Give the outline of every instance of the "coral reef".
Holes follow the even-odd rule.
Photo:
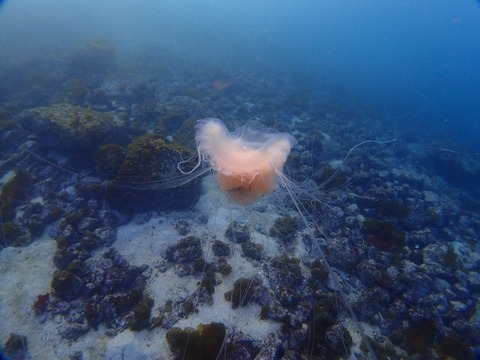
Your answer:
[[[178,263],[190,263],[194,260],[202,256],[202,251],[200,239],[198,237],[190,236],[180,240],[177,245],[168,248],[166,254],[166,258],[170,261]]]
[[[126,156],[126,152],[123,147],[117,144],[105,144],[98,147],[96,153],[96,164],[101,173],[105,175],[110,178],[117,174]]]

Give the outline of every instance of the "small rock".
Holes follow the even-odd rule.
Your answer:
[[[116,234],[114,229],[107,227],[102,227],[100,228],[95,229],[94,234],[95,238],[100,242],[105,245],[109,246],[110,245],[114,242],[116,238]]]
[[[26,355],[27,351],[27,340],[25,336],[20,335],[11,333],[4,345],[4,351],[8,359],[24,359]]]
[[[480,275],[478,272],[474,271],[470,271],[468,274],[468,286],[471,292],[476,292],[480,291]]]
[[[251,235],[247,225],[243,224],[240,224],[235,221],[232,221],[229,225],[225,233],[225,235],[230,241],[238,243],[242,243],[247,241],[250,240]]]
[[[202,256],[202,252],[201,243],[199,238],[194,236],[188,236],[190,237],[183,238],[175,245],[168,248],[166,254],[168,260],[177,263],[187,263],[198,258]]]

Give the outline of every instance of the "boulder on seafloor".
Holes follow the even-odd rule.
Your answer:
[[[22,112],[19,116],[19,120],[22,125],[37,136],[42,142],[43,146],[55,148],[74,153],[92,153],[101,145],[111,143],[127,143],[129,138],[125,121],[122,117],[109,112],[101,112],[95,111],[87,107],[68,104],[56,104],[46,107],[40,107]]]
[[[200,196],[200,181],[179,177],[180,174],[176,166],[183,159],[191,158],[193,154],[189,149],[176,144],[168,143],[154,135],[147,134],[136,138],[128,145],[126,157],[112,181],[107,192],[107,199],[112,206],[118,209],[133,212],[161,211],[186,209],[194,205]]]

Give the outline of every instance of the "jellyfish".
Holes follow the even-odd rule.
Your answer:
[[[262,131],[249,124],[240,128],[234,133],[230,133],[222,121],[215,118],[208,118],[199,121],[195,138],[197,145],[199,163],[206,162],[216,173],[221,189],[227,194],[229,198],[241,205],[247,205],[252,204],[278,187],[278,180],[282,178],[283,168],[291,149],[295,145],[296,141],[294,137],[287,133],[277,133],[270,130]]]

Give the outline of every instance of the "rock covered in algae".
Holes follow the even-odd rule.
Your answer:
[[[200,186],[197,180],[188,181],[184,179],[178,180],[180,174],[176,166],[179,162],[192,156],[192,152],[185,147],[175,144],[168,143],[154,135],[147,134],[135,138],[128,146],[126,156],[112,182],[107,194],[107,198],[114,207],[127,211],[140,212],[159,210],[185,209],[193,205],[198,199],[200,195]]]
[[[268,275],[271,286],[274,290],[276,299],[284,306],[289,307],[296,305],[300,301],[302,294],[302,288],[304,280],[300,264],[300,260],[294,257],[290,257],[285,254],[273,258],[270,264]]]
[[[87,107],[68,104],[56,104],[51,106],[35,108],[29,111],[23,112],[18,116],[21,123],[38,137],[42,139],[42,144],[48,147],[54,147],[69,151],[92,151],[101,145],[111,143],[125,142],[128,136],[126,130],[125,119],[119,116],[109,112],[101,112],[93,110]]]
[[[257,294],[258,297],[257,290],[261,283],[258,279],[253,278],[251,279],[243,277],[235,281],[233,289],[229,291],[224,294],[224,298],[228,301],[232,301],[232,308],[235,309],[239,307],[247,306],[253,300]]]
[[[290,242],[294,240],[296,234],[299,229],[298,221],[296,219],[289,217],[280,217],[275,220],[273,225],[269,231],[269,235],[285,241]]]

